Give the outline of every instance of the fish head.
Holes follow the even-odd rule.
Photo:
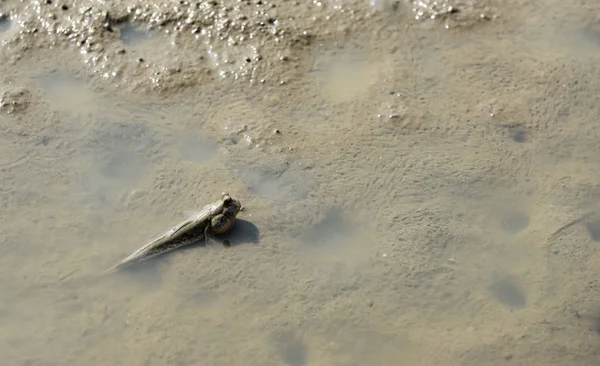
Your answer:
[[[240,201],[239,200],[232,197],[227,193],[223,193],[222,198],[223,209],[223,213],[226,213],[233,216],[234,218],[242,209],[242,205]]]

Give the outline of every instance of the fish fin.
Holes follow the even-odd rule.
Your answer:
[[[217,239],[215,235],[211,226],[212,225],[207,225],[204,232],[204,237],[203,239],[206,247],[212,246],[215,244],[220,244],[225,247],[230,247],[231,245],[229,241],[230,240],[221,240]]]

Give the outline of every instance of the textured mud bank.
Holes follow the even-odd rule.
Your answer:
[[[391,23],[398,23],[399,28],[410,27],[408,20],[431,19],[430,26],[459,28],[484,22],[494,17],[494,11],[488,6],[476,6],[472,3],[381,1],[365,1],[345,2],[340,1],[318,2],[285,1],[281,2],[251,1],[114,1],[91,2],[33,1],[28,2],[4,1],[2,12],[4,50],[6,58],[16,63],[30,51],[55,49],[77,51],[87,70],[113,86],[141,91],[156,90],[160,91],[202,86],[213,81],[225,78],[241,79],[251,85],[260,83],[277,84],[292,76],[301,77],[306,70],[302,68],[306,53],[316,43],[327,42],[360,32],[377,32]],[[147,46],[141,45],[147,38],[151,40]]]

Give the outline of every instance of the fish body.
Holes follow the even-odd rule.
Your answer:
[[[108,272],[135,264],[205,239],[207,234],[223,234],[231,229],[236,216],[241,209],[241,203],[224,192],[222,199],[207,205],[200,211],[190,216],[185,220],[172,228],[166,231],[142,247],[137,250],[107,271]]]

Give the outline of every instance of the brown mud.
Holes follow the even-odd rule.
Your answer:
[[[600,129],[600,5],[582,1],[340,1],[134,1],[4,1],[0,2],[0,351],[4,365],[597,365],[600,354]],[[246,206],[229,238],[231,248],[192,246],[129,271],[92,281],[88,280],[181,219],[181,213],[214,201],[225,190]]]

